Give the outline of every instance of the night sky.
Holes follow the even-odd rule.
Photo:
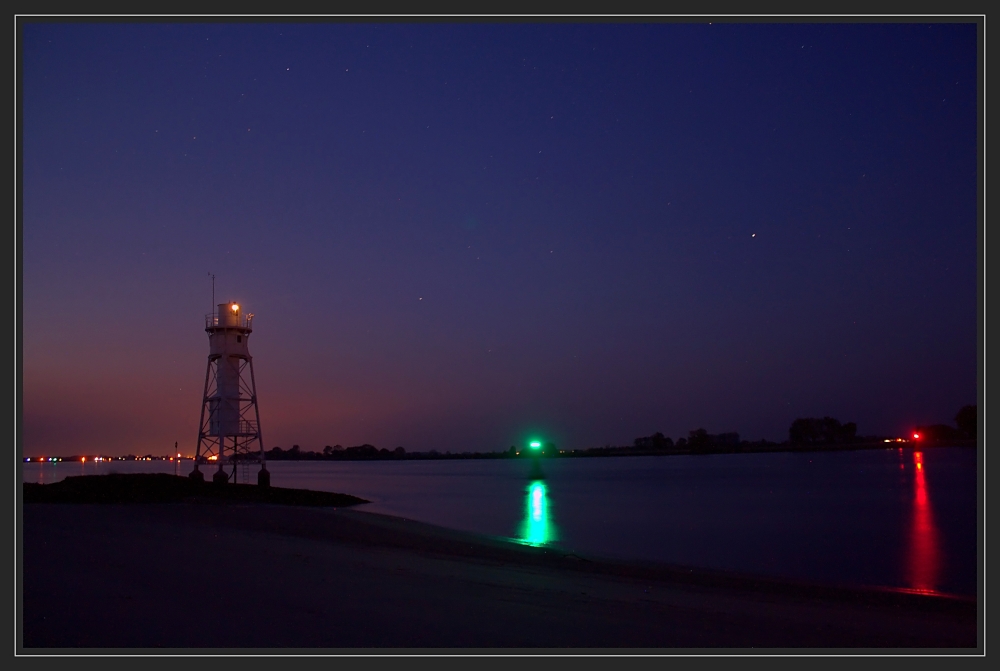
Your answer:
[[[630,442],[659,430],[675,439],[697,428],[782,441],[795,417],[828,415],[857,423],[859,434],[898,434],[917,424],[950,423],[961,405],[977,402],[977,40],[975,24],[715,24],[689,24],[27,23],[23,31],[23,454],[104,454],[194,452],[208,349],[203,316],[212,309],[210,272],[216,274],[216,301],[236,300],[256,315],[251,341],[265,447],[371,444],[409,450],[489,451],[541,434],[566,449]]]

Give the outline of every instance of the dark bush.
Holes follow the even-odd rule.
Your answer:
[[[831,417],[820,418],[798,418],[792,424],[789,430],[789,441],[794,444],[825,444],[848,443],[855,441],[857,428],[855,423],[851,422],[843,424]]]
[[[960,409],[954,419],[958,427],[958,429],[965,438],[977,438],[977,405],[966,405]]]

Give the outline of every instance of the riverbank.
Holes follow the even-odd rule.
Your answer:
[[[675,456],[774,453],[811,453],[895,449],[935,449],[945,447],[976,447],[976,439],[943,441],[924,440],[920,441],[885,441],[815,444],[801,444],[758,442],[745,442],[737,444],[653,448],[628,446],[611,446],[561,450],[556,454],[542,454],[541,459],[586,458],[634,456]],[[533,456],[526,452],[466,452],[458,453],[433,451],[427,452],[396,452],[371,448],[372,452],[351,453],[346,451],[327,454],[308,452],[278,455],[269,451],[267,461],[305,461],[328,462],[359,461],[409,461],[483,459],[529,459]]]
[[[558,454],[542,455],[542,458],[587,458],[613,456],[670,456],[771,453],[806,453],[893,449],[933,449],[945,447],[977,447],[976,438],[944,441],[886,441],[799,445],[786,443],[746,442],[735,445],[712,445],[699,447],[639,448],[632,446],[611,446],[561,450]],[[531,459],[529,454],[506,451],[492,452],[406,452],[373,449],[372,452],[351,453],[346,451],[327,454],[312,452],[276,455],[269,450],[266,461],[304,461],[327,462],[360,461],[414,461],[481,459]],[[73,455],[75,456],[26,458],[24,463],[74,463],[82,461],[116,463],[114,462],[173,461],[168,455],[139,457],[132,455],[125,457]],[[189,456],[176,461],[187,464],[193,461]]]
[[[943,447],[976,447],[975,439],[953,441],[885,442],[886,441],[797,445],[785,443],[742,443],[738,445],[717,445],[695,448],[679,448],[675,447],[663,449],[624,447],[589,448],[564,452],[553,458],[580,457],[622,456],[664,456],[776,453],[811,453],[895,449],[935,449]]]
[[[26,648],[180,648],[493,649],[528,648],[558,651],[634,648],[970,648],[976,646],[976,607],[973,601],[877,590],[842,589],[670,566],[607,562],[357,510],[242,503],[209,506],[197,503],[115,504],[33,504],[23,506],[23,638]]]

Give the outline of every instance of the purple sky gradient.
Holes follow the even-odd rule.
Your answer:
[[[256,315],[251,343],[266,447],[372,444],[414,450],[501,450],[539,432],[565,448],[624,443],[659,430],[675,438],[697,428],[782,441],[795,417],[828,415],[857,423],[861,434],[896,434],[917,423],[950,422],[961,405],[977,401],[976,32],[975,24],[701,25],[26,23],[23,32],[23,234],[24,454],[167,453],[176,442],[193,454],[208,347],[202,316],[211,309],[210,271],[217,275],[217,302],[234,298]]]

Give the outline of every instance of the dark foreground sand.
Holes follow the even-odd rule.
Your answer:
[[[23,507],[23,641],[25,648],[480,648],[527,648],[587,652],[610,648],[783,648],[812,647],[913,648],[974,648],[977,643],[976,607],[973,602],[885,592],[838,590],[667,567],[610,564],[360,511],[251,504],[174,504],[28,504]]]

